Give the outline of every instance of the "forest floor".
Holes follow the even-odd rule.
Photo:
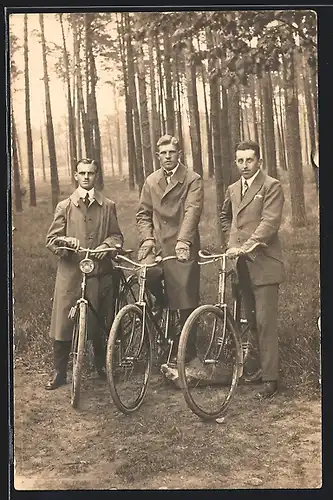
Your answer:
[[[222,424],[203,422],[188,409],[180,390],[167,385],[159,375],[155,375],[143,406],[130,417],[119,413],[111,401],[106,382],[85,379],[79,410],[74,410],[70,404],[70,384],[51,392],[45,390],[43,386],[49,374],[17,365],[15,372],[15,488],[24,490],[177,489],[296,489],[321,487],[321,405],[319,397],[306,392],[295,395],[287,388],[270,400],[259,402],[255,397],[256,386],[240,386]]]

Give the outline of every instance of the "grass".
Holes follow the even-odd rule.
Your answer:
[[[306,228],[292,228],[287,178],[281,177],[284,188],[286,199],[282,226],[280,232],[284,253],[287,276],[286,282],[281,285],[279,309],[279,328],[281,367],[281,376],[286,384],[317,384],[320,372],[320,337],[316,324],[320,309],[319,282],[319,212],[316,190],[309,170],[305,172],[305,193],[308,224]],[[17,228],[13,233],[13,260],[14,328],[15,358],[28,366],[36,365],[40,367],[49,366],[51,358],[51,345],[48,335],[57,260],[45,249],[45,236],[52,219],[53,213],[48,186],[42,185],[37,187],[38,207],[29,207],[26,202],[22,213],[13,215],[13,225]],[[119,222],[125,237],[125,247],[137,249],[138,243],[135,226],[135,214],[139,193],[129,191],[126,179],[106,179],[105,194],[116,202]],[[206,180],[205,185],[205,202],[204,211],[200,225],[201,247],[218,248],[216,220],[215,189],[213,182]],[[201,294],[203,302],[215,302],[217,277],[213,266],[205,266],[202,272]],[[62,189],[62,198],[66,197],[71,191],[71,186]]]

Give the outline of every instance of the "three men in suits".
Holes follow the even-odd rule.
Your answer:
[[[171,310],[179,310],[180,316],[180,327],[182,327],[192,310],[199,305],[199,289],[200,275],[197,255],[200,248],[200,241],[198,227],[203,207],[204,192],[202,178],[196,173],[187,169],[180,161],[181,152],[178,141],[175,137],[167,134],[160,138],[157,144],[157,156],[162,167],[147,177],[142,190],[136,218],[140,244],[138,255],[138,261],[144,261],[151,260],[158,252],[163,257],[176,255],[178,259],[165,262],[163,267],[168,303]],[[155,279],[151,279],[148,284],[157,301],[163,307],[163,300],[160,276]],[[174,341],[171,362],[176,362],[179,336]],[[195,355],[194,338],[193,340],[193,352],[189,354],[189,359]]]
[[[259,145],[253,141],[243,141],[236,147],[236,164],[241,175],[240,179],[228,187],[220,218],[223,231],[228,235],[228,246],[227,255],[231,258],[237,258],[240,282],[245,272],[249,272],[251,297],[247,297],[254,305],[257,336],[263,386],[257,394],[261,397],[271,397],[278,389],[278,348],[277,325],[278,293],[279,285],[285,278],[285,274],[280,243],[278,236],[284,202],[284,196],[280,182],[276,179],[266,175],[260,170],[261,162]],[[262,243],[266,245],[258,248],[253,252],[252,260],[245,260],[244,254],[256,243]]]

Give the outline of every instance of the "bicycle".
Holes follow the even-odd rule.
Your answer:
[[[154,354],[158,364],[169,363],[174,341],[170,332],[177,326],[178,316],[178,311],[172,311],[166,306],[160,315],[153,313],[152,297],[146,286],[146,280],[147,270],[177,257],[171,256],[163,258],[157,257],[155,263],[149,264],[142,264],[135,262],[123,255],[119,255],[118,259],[132,265],[131,270],[135,269],[139,270],[139,284],[138,301],[134,304],[124,306],[117,314],[111,328],[108,340],[106,360],[106,367],[107,377],[112,399],[117,408],[125,414],[130,414],[138,409],[143,402],[147,391],[151,374]]]
[[[71,352],[72,358],[72,375],[71,398],[71,404],[73,408],[77,408],[80,400],[80,391],[82,370],[88,337],[88,312],[90,311],[97,322],[99,328],[104,338],[105,344],[109,331],[109,327],[93,306],[86,294],[87,280],[91,277],[95,267],[94,261],[91,257],[97,253],[101,253],[101,250],[97,250],[80,247],[77,252],[82,252],[86,255],[80,260],[79,265],[82,274],[81,287],[81,295],[76,302],[71,308],[68,315],[69,319],[74,321]],[[114,290],[115,295],[114,310],[116,312],[121,309],[124,305],[130,301],[135,302],[137,297],[135,291],[135,287],[138,283],[137,275],[133,274],[126,277],[122,269],[115,265],[112,272],[104,273],[103,276],[113,275],[116,269],[119,278],[118,285]],[[133,250],[123,250],[119,244],[114,247],[103,249],[103,252],[114,252],[126,254],[131,254]],[[66,246],[66,241],[60,237],[54,241],[58,249],[68,250],[76,252],[76,250]],[[104,300],[108,299],[108,294],[113,286],[112,282],[104,295]]]
[[[193,412],[203,420],[211,420],[222,416],[229,406],[243,372],[244,363],[249,360],[252,352],[252,325],[244,315],[240,293],[233,288],[232,299],[233,303],[232,310],[226,302],[226,286],[228,276],[235,276],[235,268],[227,269],[227,257],[226,253],[216,254],[210,254],[200,250],[199,255],[202,260],[198,264],[203,265],[219,262],[218,283],[218,296],[216,305],[202,305],[195,309],[187,319],[183,327],[178,347],[177,364],[180,386],[187,404]],[[191,364],[186,364],[185,354],[190,335],[196,336],[196,343],[197,355]],[[256,247],[265,245],[257,243],[247,253],[247,258]]]

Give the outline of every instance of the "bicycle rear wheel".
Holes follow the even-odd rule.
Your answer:
[[[129,304],[124,307],[118,312],[111,328],[107,346],[106,367],[108,382],[112,398],[117,408],[125,414],[130,414],[139,408],[143,402],[148,386],[152,365],[152,348],[150,335],[144,323],[142,310],[137,306],[133,304]]]
[[[82,370],[84,357],[85,344],[87,329],[87,305],[82,302],[79,306],[79,312],[74,327],[72,345],[72,375],[71,398],[71,406],[76,409],[79,403]]]
[[[235,392],[242,369],[242,351],[238,339],[238,334],[234,322],[226,309],[222,309],[212,305],[203,305],[194,310],[185,322],[180,339],[178,353],[178,369],[180,384],[185,400],[192,411],[201,418],[205,420],[214,419],[221,416],[227,409]],[[192,348],[195,343],[196,357],[190,363],[186,363],[186,353],[188,348]]]

